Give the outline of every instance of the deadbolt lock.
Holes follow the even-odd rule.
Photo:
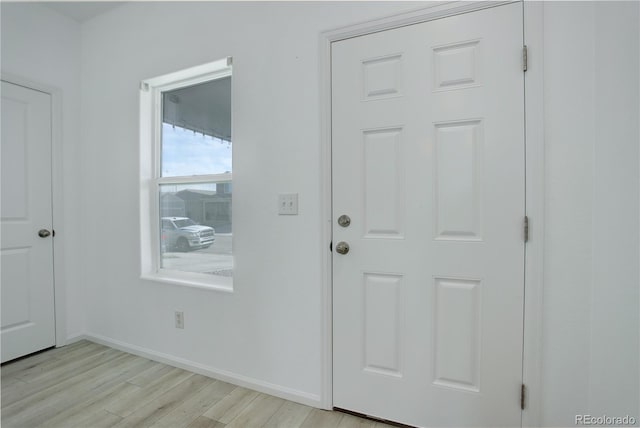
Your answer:
[[[350,217],[347,215],[341,215],[338,219],[337,221],[340,226],[343,227],[347,227],[350,225],[351,221]]]

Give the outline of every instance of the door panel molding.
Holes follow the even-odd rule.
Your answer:
[[[63,181],[62,99],[62,92],[59,88],[37,82],[14,74],[0,71],[0,80],[51,95],[52,157],[52,181],[51,185],[52,197],[52,224],[56,234],[53,241],[54,263],[54,301],[55,323],[55,347],[67,345],[66,309],[65,252],[64,253],[65,237],[64,230],[63,189],[62,185]]]
[[[525,76],[525,94],[526,214],[531,220],[530,236],[525,251],[525,272],[523,381],[527,386],[526,406],[522,413],[522,426],[538,426],[540,419],[541,373],[542,311],[544,231],[544,164],[543,99],[543,2],[524,2],[524,40],[530,51],[529,68]],[[331,260],[332,214],[331,113],[331,46],[333,42],[386,30],[511,3],[514,1],[480,2],[450,2],[446,1],[405,13],[389,16],[323,32],[319,37],[319,53],[320,103],[322,244],[325,249],[321,255],[322,273],[322,307],[321,406],[326,409],[333,409],[332,288],[332,265]]]

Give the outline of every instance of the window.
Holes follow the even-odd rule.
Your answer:
[[[141,89],[141,143],[140,158],[141,180],[141,261],[143,278],[201,287],[231,290],[233,271],[232,236],[232,154],[231,109],[232,67],[231,58],[143,81]]]

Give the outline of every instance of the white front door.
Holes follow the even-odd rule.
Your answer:
[[[52,221],[51,156],[51,95],[3,81],[1,91],[1,294],[1,358],[3,362],[55,345],[54,295],[53,280],[53,245],[52,236],[39,236],[40,230],[43,235],[51,233]]]
[[[524,77],[522,68],[523,28],[522,3],[514,3],[332,43],[333,293],[334,407],[417,426],[519,426],[521,422],[520,393],[522,378],[524,263],[523,221],[525,212],[524,127]],[[350,224],[344,228],[338,221],[341,215],[350,216]],[[349,253],[339,254],[340,241],[349,244]]]

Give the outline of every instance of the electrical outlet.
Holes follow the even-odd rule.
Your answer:
[[[176,311],[175,314],[175,328],[182,329],[184,329],[184,313],[181,311]]]
[[[278,194],[278,203],[279,207],[278,211],[279,215],[298,215],[298,193],[291,193],[289,194]]]

